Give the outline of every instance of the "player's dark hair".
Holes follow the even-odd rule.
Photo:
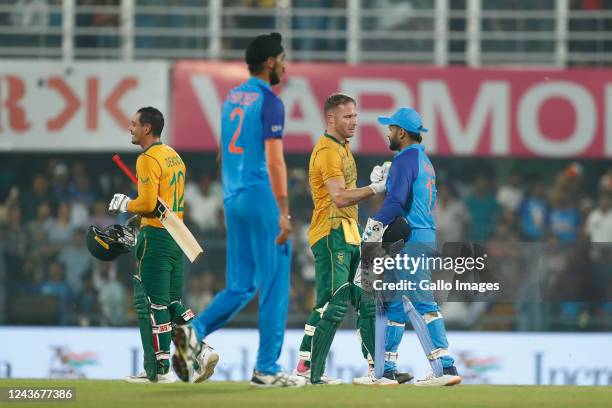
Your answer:
[[[164,126],[164,118],[162,113],[157,109],[153,107],[143,107],[136,112],[140,114],[139,122],[141,126],[148,124],[151,126],[151,131],[154,137],[160,137]]]
[[[355,99],[350,96],[346,94],[339,93],[335,93],[330,95],[325,102],[324,111],[326,114],[331,110],[341,105],[349,103],[353,103],[356,105]]]
[[[422,137],[420,133],[416,133],[407,131],[406,132],[412,140],[413,140],[418,143],[421,143],[422,141]]]
[[[264,67],[264,63],[271,57],[275,58],[285,51],[282,46],[282,37],[280,33],[274,32],[267,35],[260,35],[256,37],[250,42],[245,51],[245,62],[247,63],[249,71],[252,75],[256,75],[262,72]]]
[[[250,74],[253,75],[257,75],[261,73],[263,71],[264,67],[264,63],[261,63],[257,65],[248,65],[248,69]]]

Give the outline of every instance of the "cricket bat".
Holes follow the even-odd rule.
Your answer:
[[[168,205],[158,196],[155,211],[156,216],[178,245],[192,263],[196,261],[202,254],[203,250],[195,238],[179,217],[175,213],[171,211]],[[138,184],[138,180],[122,160],[119,155],[115,154],[112,159],[116,164],[136,186]]]

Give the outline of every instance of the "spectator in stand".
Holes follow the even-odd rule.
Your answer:
[[[52,222],[49,227],[47,237],[48,235],[49,244],[54,247],[54,252],[58,252],[63,247],[69,244],[73,236],[73,231],[74,229],[70,222],[70,204],[63,202],[57,207],[57,216]]]
[[[470,241],[481,242],[486,241],[493,233],[499,213],[499,207],[495,197],[491,190],[491,183],[488,177],[481,175],[476,178],[474,192],[466,200],[466,205],[470,218],[468,230],[468,238]]]
[[[548,213],[548,218],[546,223],[548,227],[548,231],[551,237],[563,243],[572,243],[576,242],[579,236],[581,224],[581,217],[580,213],[566,192],[558,189],[551,191],[549,200],[551,207]]]
[[[0,224],[0,325],[5,324],[6,314],[6,297],[8,282],[7,271],[5,259],[6,244],[7,240],[5,238],[6,231],[2,227]]]
[[[545,196],[545,191],[544,184],[537,180],[532,186],[530,194],[526,197],[518,208],[517,219],[520,226],[520,231],[523,239],[530,241],[537,241],[543,239],[546,229],[546,222],[548,210],[548,205]]]
[[[288,188],[292,193],[290,199],[291,201],[290,206],[293,218],[298,218],[310,221],[313,207],[310,192],[310,187],[308,181],[307,169],[297,167],[289,170]],[[310,252],[309,247],[307,252]]]
[[[599,204],[588,216],[585,228],[585,235],[589,238],[591,242],[606,243],[612,243],[612,191],[608,192],[602,191],[599,200]]]
[[[501,220],[501,221],[497,223],[494,233],[491,240],[495,242],[514,242],[518,241],[518,237],[515,232],[513,228],[511,223],[510,223],[505,220]]]
[[[497,202],[504,211],[513,213],[516,212],[523,199],[523,187],[522,189],[523,181],[519,172],[513,172],[509,177],[507,184],[503,184],[498,190],[497,195]]]
[[[71,291],[69,285],[65,280],[64,271],[64,266],[59,262],[53,261],[49,264],[48,271],[48,279],[42,284],[40,293],[44,295],[53,296],[57,297],[59,301],[59,309],[58,324],[63,326],[68,324],[70,316],[69,311],[69,307],[71,299]]]
[[[611,193],[612,193],[612,167],[610,167],[607,171],[601,178],[599,182],[599,188],[601,191],[605,191]]]
[[[82,276],[82,282],[78,285],[82,288],[78,293],[74,302],[75,323],[80,326],[99,326],[101,318],[101,309],[98,300],[98,293],[93,284],[93,278],[91,273],[87,273]]]
[[[54,224],[54,220],[51,214],[51,208],[49,204],[45,202],[41,202],[38,207],[36,218],[27,223],[26,229],[28,237],[29,256],[35,259],[35,260],[44,262],[46,257],[52,252],[49,243],[48,235],[50,230]]]
[[[99,227],[105,227],[116,223],[116,217],[111,217],[108,213],[108,204],[104,201],[98,201],[94,204],[93,215],[90,221],[90,225],[95,225]]]
[[[185,302],[188,307],[193,310],[203,310],[210,302],[214,296],[214,275],[209,271],[205,271],[201,274],[193,274],[190,282],[186,296]]]
[[[73,293],[78,293],[81,289],[81,284],[85,273],[92,268],[92,258],[86,246],[86,235],[84,229],[75,229],[72,235],[70,243],[62,247],[57,258],[66,266],[66,279]]]
[[[89,225],[90,211],[91,206],[95,203],[96,195],[92,188],[90,179],[82,162],[76,162],[71,167],[72,180],[70,184],[71,204],[71,216],[70,223],[75,227],[84,227]]]
[[[54,197],[56,201],[60,203],[69,201],[71,197],[70,184],[70,180],[68,170],[68,168],[65,163],[61,162],[57,162],[53,169],[53,177],[52,188]]]
[[[612,298],[607,297],[609,288],[612,288],[612,276],[610,273],[610,265],[612,261],[612,190],[602,190],[599,199],[599,205],[588,215],[585,228],[585,234],[592,243],[590,254],[593,276],[593,281],[596,282],[601,295],[600,299],[608,300],[608,306],[612,306]]]
[[[317,14],[312,15],[308,14],[301,15],[300,11],[303,12],[309,9],[330,9],[332,2],[331,0],[293,0],[292,5],[295,12],[294,23],[294,28],[299,32],[308,31],[324,33],[329,23],[329,17]],[[318,49],[326,49],[327,45],[324,40],[309,35],[302,38],[295,39],[293,43],[294,50],[302,52],[302,58],[306,60],[312,60],[312,52]]]
[[[43,202],[50,204],[53,208],[55,205],[55,200],[50,190],[48,181],[44,174],[36,174],[32,181],[30,189],[19,193],[20,201],[22,208],[24,221],[29,221],[36,218],[39,205]]]
[[[189,182],[185,189],[185,193],[188,198],[187,205],[189,208],[188,215],[191,221],[195,223],[200,230],[209,230],[217,228],[217,220],[216,218],[217,212],[221,206],[221,197],[212,194],[211,187],[212,181],[209,176],[203,175],[198,179],[197,183],[193,182]]]
[[[28,254],[27,252],[28,246],[28,235],[24,226],[21,209],[18,204],[16,204],[9,207],[7,215],[8,224],[4,236],[7,238],[3,239],[5,245],[4,250],[4,258],[7,270],[13,273],[21,270],[22,264]]]
[[[457,199],[455,194],[450,185],[442,183],[437,186],[437,193],[436,204],[434,208],[434,214],[436,221],[436,234],[438,242],[441,245],[447,242],[461,242],[465,240],[466,234],[466,230],[469,220],[469,215],[467,209],[461,200]]]
[[[99,280],[97,288],[98,290],[98,300],[101,306],[102,316],[102,324],[106,326],[124,326],[127,322],[127,298],[125,289],[112,275],[110,268],[104,268],[99,271],[98,276]]]
[[[98,33],[95,38],[96,38],[95,46],[98,50],[99,55],[103,55],[110,56],[114,54],[112,50],[117,48],[119,43],[118,38],[119,16],[117,11],[111,11],[113,7],[117,7],[119,2],[116,0],[96,0],[97,5],[104,7],[100,11],[94,12],[91,18],[91,23],[93,27],[98,27],[107,32],[112,29],[116,29],[114,33],[107,34]]]

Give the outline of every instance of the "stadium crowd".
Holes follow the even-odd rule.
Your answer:
[[[438,197],[435,210],[439,243],[467,241],[479,243],[493,256],[496,270],[534,269],[533,257],[548,251],[545,265],[537,264],[542,277],[558,288],[557,281],[569,282],[577,293],[565,294],[566,284],[549,303],[465,296],[446,304],[445,311],[450,326],[468,329],[518,330],[610,328],[612,316],[612,286],[610,276],[610,244],[587,244],[612,242],[612,168],[599,174],[596,185],[586,183],[586,176],[596,176],[589,163],[571,163],[536,179],[521,166],[521,171],[509,171],[497,178],[494,169],[488,169],[472,180],[453,175],[442,159],[439,167],[434,157],[434,165],[438,166]],[[99,262],[90,255],[85,244],[86,228],[90,225],[106,226],[126,220],[107,215],[108,201],[114,191],[134,191],[116,172],[104,169],[95,161],[45,156],[46,164],[43,168],[19,171],[0,169],[0,324],[45,324],[99,326],[120,326],[134,323],[130,277],[136,267],[133,255],[125,255],[113,262]],[[225,251],[224,219],[220,183],[214,171],[194,170],[186,187],[186,222],[205,248],[205,257],[196,264],[185,263],[186,284],[184,302],[198,313],[224,285]],[[314,260],[307,244],[306,236],[312,205],[309,192],[306,167],[292,164],[307,160],[303,157],[290,161],[289,188],[294,222],[290,325],[299,327],[314,301]],[[233,324],[250,327],[255,321],[256,302],[252,302]],[[380,202],[373,200],[359,207],[362,221],[375,211]],[[514,245],[537,253],[518,257],[499,250]],[[523,279],[516,275],[517,293],[524,293],[531,278]],[[366,165],[357,158],[362,178],[369,173]],[[583,276],[583,286],[575,275]],[[188,165],[195,157],[187,156]],[[522,300],[532,300],[527,293]],[[539,243],[549,246],[534,247]]]

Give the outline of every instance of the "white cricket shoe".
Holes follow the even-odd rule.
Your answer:
[[[296,375],[292,375],[282,372],[271,375],[264,374],[254,370],[251,380],[251,385],[264,388],[281,387],[302,387],[306,385],[307,381],[304,377]]]
[[[200,383],[205,381],[213,375],[215,366],[216,366],[219,360],[219,355],[213,348],[209,346],[203,341],[201,346],[201,350],[196,359],[194,366],[194,370],[193,377],[191,381],[193,383]]]
[[[177,382],[177,379],[174,373],[171,371],[165,374],[157,374],[157,378],[156,382],[153,382],[149,380],[145,371],[141,371],[138,375],[134,376],[129,376],[124,379],[125,382],[130,383],[173,383]]]
[[[172,357],[172,366],[178,378],[184,382],[188,382],[200,346],[195,330],[189,323],[188,325],[182,325],[174,326],[172,330],[172,340],[175,346],[175,351]]]
[[[338,385],[342,384],[342,380],[338,378],[335,378],[324,375],[321,376],[321,383],[317,384],[319,385]],[[307,384],[311,384],[310,381],[310,376],[311,372],[309,368],[308,370],[300,372],[301,371],[295,370],[293,371],[293,375],[296,376],[302,377],[306,379]]]
[[[386,377],[382,377],[377,379],[373,371],[369,371],[366,376],[354,378],[352,382],[354,385],[377,386],[395,386],[399,385],[398,381],[394,379],[390,379]]]
[[[426,377],[420,380],[416,380],[414,383],[415,386],[424,387],[449,386],[460,384],[463,378],[458,375],[454,369],[454,374],[443,374],[442,376],[436,377],[432,372]]]

